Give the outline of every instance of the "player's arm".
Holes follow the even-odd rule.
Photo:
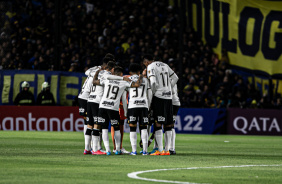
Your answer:
[[[107,75],[106,74],[105,79],[110,80],[124,80],[130,82],[131,82],[131,79],[127,78],[129,77],[122,76],[124,77],[113,75]]]
[[[88,69],[85,73],[85,75],[89,76],[90,75],[94,76],[92,75],[92,71],[97,69],[99,66],[95,66],[93,67]]]
[[[124,112],[124,116],[127,117],[127,101],[126,96],[127,98],[127,93],[125,90],[122,95],[122,101]]]
[[[156,77],[155,70],[152,66],[149,65],[147,68],[147,76],[150,82],[151,89],[153,94],[155,94],[157,87],[157,81]]]
[[[143,75],[141,74],[140,73],[139,78],[136,82],[132,82],[130,87],[134,88],[138,88],[141,84],[143,79]]]
[[[151,76],[149,77],[151,89],[153,95],[156,91],[157,85],[156,77],[155,76]]]
[[[151,89],[148,89],[147,91],[148,103],[148,107],[150,110],[151,102],[152,102],[152,98],[153,94]]]
[[[173,88],[177,82],[179,78],[178,77],[172,69],[168,66],[169,75],[171,82],[171,87]]]
[[[98,72],[97,70],[93,78],[93,85],[100,85],[100,80],[98,80],[98,76],[99,72],[103,69],[99,69]]]

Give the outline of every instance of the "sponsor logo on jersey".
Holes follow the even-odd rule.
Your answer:
[[[107,106],[114,106],[114,102],[112,102],[104,101],[102,104],[102,105]]]
[[[118,125],[118,120],[111,120],[111,125]]]
[[[90,94],[89,99],[95,99],[96,97],[96,95],[91,95]]]
[[[159,116],[158,115],[158,120],[159,122],[164,121],[165,121],[165,117]]]
[[[163,96],[171,96],[171,91],[167,92],[163,92],[162,95]]]
[[[79,108],[79,113],[84,113],[85,111],[85,109],[83,108]]]
[[[160,63],[156,63],[156,66],[160,67],[161,66],[165,66],[164,63],[158,62]]]
[[[148,123],[148,118],[147,117],[143,117],[143,121],[144,123]]]
[[[98,117],[98,122],[103,123],[105,122],[105,119],[101,117]]]
[[[135,100],[134,103],[136,105],[142,105],[146,104],[146,101],[144,100]]]
[[[120,85],[119,84],[121,83],[119,82],[114,80],[110,80],[109,83],[114,84]]]
[[[98,121],[98,117],[94,116],[93,115],[94,122],[97,122]]]
[[[176,120],[176,116],[174,114],[173,116],[173,122],[177,121]]]
[[[136,121],[136,117],[132,116],[128,117],[130,118],[130,121]]]

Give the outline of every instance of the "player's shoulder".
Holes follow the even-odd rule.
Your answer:
[[[134,81],[134,82],[138,80],[139,76],[135,74],[133,76],[132,74],[129,78],[133,81]]]

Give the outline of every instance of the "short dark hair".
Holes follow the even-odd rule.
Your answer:
[[[143,56],[143,60],[146,59],[150,61],[153,61],[153,56],[149,54],[147,54]]]
[[[108,53],[104,56],[110,58],[114,60],[115,60],[115,56],[113,54],[109,53]]]
[[[103,60],[103,64],[107,64],[110,60],[111,61],[115,62],[115,60],[109,57],[104,57]]]
[[[114,68],[114,74],[116,74],[123,73],[123,68],[118,66]]]
[[[130,72],[136,73],[140,71],[141,73],[142,68],[140,64],[135,63],[131,63],[133,64],[130,64],[129,69]]]
[[[116,66],[115,62],[111,61],[110,60],[107,64],[107,67],[106,68],[110,70]]]

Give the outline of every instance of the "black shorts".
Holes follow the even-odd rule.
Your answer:
[[[87,105],[87,117],[86,122],[87,120],[87,125],[89,125],[93,126],[93,125],[98,123],[98,119],[99,105],[98,103],[88,102]]]
[[[148,109],[146,108],[130,108],[132,109],[128,109],[128,120],[130,124],[137,124],[138,121],[139,123],[139,125],[147,125],[148,123]]]
[[[155,123],[155,120],[153,116],[153,111],[151,108],[149,112],[148,111],[149,115],[148,113],[149,120],[149,124],[150,126]]]
[[[109,126],[109,121],[111,121],[111,126],[115,126],[120,124],[120,120],[119,111],[116,111],[108,109],[101,108],[99,109],[98,120],[98,124],[103,126],[101,127],[104,128],[105,128]]]
[[[176,118],[178,111],[180,107],[181,106],[177,106],[173,105],[173,122],[175,125],[176,119]]]
[[[79,110],[79,114],[82,116],[86,117],[87,115],[87,100],[82,99],[78,98]]]
[[[154,96],[152,100],[152,104],[153,116],[155,120],[155,122],[157,122],[160,124],[168,125],[173,124],[173,111],[172,100],[168,99],[162,99]]]

